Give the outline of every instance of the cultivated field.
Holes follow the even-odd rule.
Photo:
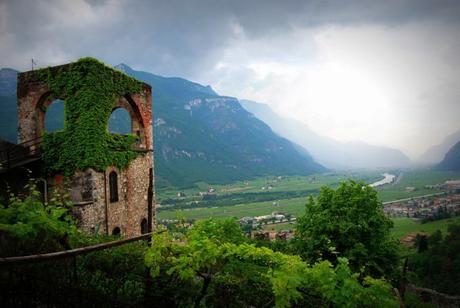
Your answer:
[[[367,171],[365,172],[331,173],[318,175],[281,177],[277,176],[262,177],[253,180],[241,181],[226,185],[212,185],[205,183],[198,183],[195,187],[186,189],[168,188],[157,191],[157,195],[160,202],[169,198],[170,203],[168,209],[164,208],[158,211],[157,216],[159,220],[180,218],[201,219],[212,217],[240,217],[266,215],[275,211],[286,212],[298,217],[302,214],[309,195],[317,195],[322,186],[336,187],[340,182],[350,178],[371,183],[382,178],[380,171]],[[460,179],[460,173],[420,170],[422,171],[404,171],[397,182],[377,189],[379,197],[382,201],[388,201],[419,196],[439,192],[424,188],[425,185],[439,184],[451,179]],[[199,196],[199,191],[207,191],[211,186],[214,190],[214,195],[219,199],[202,202]],[[411,186],[417,189],[413,192],[406,192],[405,188]],[[186,196],[182,198],[176,197],[178,192],[183,192]],[[400,174],[397,170],[389,173]],[[179,207],[185,204],[190,208]],[[179,206],[174,206],[176,201]],[[244,197],[248,196],[247,202]]]
[[[383,202],[425,195],[438,192],[438,191],[424,188],[427,185],[431,185],[443,183],[447,180],[460,179],[460,172],[441,171],[423,170],[416,170],[412,171],[408,171],[402,172],[401,178],[396,184],[384,186],[378,189],[378,193],[380,198]],[[405,187],[414,187],[417,189],[413,192],[406,192]]]
[[[275,201],[260,202],[228,206],[205,208],[198,207],[194,209],[174,210],[161,211],[157,214],[159,219],[176,219],[180,218],[199,219],[225,217],[232,217],[239,218],[247,216],[258,216],[272,213],[276,211],[287,212],[297,216],[302,214],[308,198],[295,198],[293,199],[289,199],[276,201],[277,205],[272,204]]]
[[[334,173],[306,176],[274,176],[258,178],[254,180],[241,181],[226,185],[210,185],[206,183],[197,183],[197,187],[179,190],[175,188],[162,189],[156,193],[160,201],[172,203],[169,208],[159,210],[157,214],[158,220],[179,218],[201,219],[209,217],[237,217],[266,215],[276,211],[287,212],[297,216],[302,213],[309,195],[316,196],[322,186],[336,187],[339,183],[348,179],[360,180],[369,183],[382,179],[381,172],[351,172],[349,173]],[[214,194],[219,200],[208,200],[205,208],[198,192],[207,191],[211,186],[214,190]],[[269,196],[274,196],[262,202],[246,201],[244,196],[248,196],[247,199],[263,199]],[[192,204],[191,208],[180,208],[180,206],[174,206],[174,203],[182,205],[185,203]],[[178,191],[184,193],[185,197],[177,198]],[[236,205],[234,201],[237,197],[239,201]],[[290,194],[294,197],[285,197]]]
[[[307,176],[272,176],[260,177],[255,179],[240,181],[225,185],[219,184],[210,184],[203,182],[198,182],[194,187],[186,188],[182,188],[170,187],[157,189],[157,195],[160,201],[169,198],[176,198],[178,192],[183,192],[189,198],[196,195],[201,191],[206,191],[211,187],[215,189],[215,194],[220,195],[225,195],[239,193],[250,193],[269,192],[268,187],[271,186],[270,191],[276,192],[289,191],[297,191],[309,189],[318,189],[322,186],[327,185],[336,185],[340,182],[349,179],[362,180],[371,183],[383,178],[382,172],[372,171],[364,172],[350,172],[334,173],[318,174]]]

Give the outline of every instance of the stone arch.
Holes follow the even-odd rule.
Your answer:
[[[129,95],[125,95],[117,100],[116,104],[112,110],[112,112],[119,108],[123,108],[127,110],[130,116],[131,120],[131,133],[139,137],[139,141],[137,144],[138,147],[143,148],[147,148],[145,132],[146,124],[143,120],[140,109],[135,102]]]
[[[35,106],[33,118],[34,120],[34,132],[35,132],[34,136],[30,136],[30,139],[34,139],[42,137],[45,131],[45,122],[46,112],[49,106],[58,100],[63,100],[65,105],[65,100],[59,97],[54,96],[50,90],[41,95]],[[64,122],[66,117],[65,112],[65,107],[64,110]]]
[[[64,100],[58,99],[51,102],[48,106],[45,112],[44,125],[44,130],[50,133],[64,130],[65,124],[65,115]]]
[[[114,134],[132,134],[132,121],[131,116],[128,111],[124,108],[123,107],[119,107],[115,109],[114,109],[109,117],[108,126],[109,133]]]

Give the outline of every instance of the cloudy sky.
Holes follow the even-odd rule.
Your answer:
[[[399,148],[414,159],[431,145],[441,142],[445,136],[460,129],[460,1],[431,0],[341,1],[256,1],[244,0],[222,1],[198,1],[74,0],[64,1],[42,0],[1,0],[0,5],[0,66],[28,70],[32,56],[39,66],[60,64],[85,56],[93,56],[113,65],[123,62],[135,68],[167,76],[179,76],[211,86],[221,94],[254,100],[268,104],[279,114],[302,121],[318,133],[340,140],[356,140]]]

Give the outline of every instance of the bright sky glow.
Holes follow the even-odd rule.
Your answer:
[[[113,65],[123,62],[136,69],[166,76],[180,76],[213,87],[219,94],[266,103],[280,115],[302,121],[317,133],[343,141],[353,140],[398,148],[415,159],[432,145],[440,143],[446,136],[460,130],[458,116],[460,112],[460,2],[455,0],[411,0],[359,1],[272,0],[256,1],[206,1],[200,0],[178,1],[77,0],[69,1],[47,0],[37,1],[8,0],[0,2],[0,66],[21,70],[29,69],[32,56],[40,66],[61,64],[85,56],[93,56]]]
[[[265,103],[282,116],[303,122],[316,132],[343,141],[361,141],[377,145],[384,145],[400,149],[414,159],[433,144],[440,143],[445,136],[460,129],[460,124],[456,115],[460,110],[456,95],[460,93],[460,82],[457,77],[460,66],[458,62],[452,59],[452,51],[458,43],[448,39],[454,36],[452,29],[443,25],[426,23],[415,23],[391,28],[378,25],[347,27],[325,27],[307,30],[296,29],[289,35],[265,38],[257,41],[249,40],[241,30],[233,45],[225,50],[216,66],[211,70],[200,74],[200,78],[214,86],[218,92]]]
[[[327,64],[323,67],[319,68],[311,73],[305,81],[305,88],[308,89],[305,94],[305,100],[308,104],[303,116],[310,111],[318,115],[319,122],[312,119],[311,125],[324,134],[333,135],[341,139],[352,139],[350,133],[356,139],[367,138],[369,133],[361,128],[372,122],[387,118],[387,102],[383,91],[379,88],[377,83],[373,83],[370,77],[367,77],[352,69],[339,64]]]

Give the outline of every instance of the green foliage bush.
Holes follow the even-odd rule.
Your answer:
[[[148,272],[143,261],[147,246],[147,242],[136,242],[75,257],[34,263],[0,265],[0,301],[4,307],[20,307],[43,306],[59,307],[66,306],[124,306],[122,307],[143,305],[146,291],[145,282]],[[96,244],[115,239],[109,236],[92,236],[79,232],[71,214],[71,204],[63,198],[53,198],[46,204],[40,201],[40,194],[31,184],[31,195],[21,198],[13,195],[7,204],[0,205],[0,257],[19,256],[52,252]]]
[[[136,242],[84,255],[78,258],[77,271],[77,275],[81,290],[87,290],[99,297],[110,297],[111,304],[102,304],[109,306],[113,305],[128,306],[137,306],[143,303],[145,292],[145,280],[148,273],[146,268],[143,263],[144,255],[148,246],[146,242]],[[93,238],[90,242],[94,242]],[[90,244],[87,242],[85,246]]]
[[[155,234],[152,238],[152,245],[145,257],[146,263],[153,277],[168,277],[194,286],[193,298],[182,298],[178,304],[182,305],[194,303],[195,308],[201,305],[208,306],[220,306],[222,297],[226,299],[226,306],[272,306],[285,307],[293,305],[324,307],[332,306],[343,307],[393,307],[398,306],[391,294],[391,287],[385,281],[366,277],[362,285],[358,279],[358,275],[351,272],[346,259],[340,258],[335,268],[329,261],[323,261],[311,266],[304,262],[299,256],[287,255],[280,252],[275,252],[265,247],[256,247],[245,238],[235,222],[228,220],[205,220],[197,222],[185,235],[179,236],[165,232]],[[241,292],[242,289],[255,291]]]
[[[46,205],[41,202],[39,192],[35,190],[32,184],[31,188],[31,194],[24,199],[12,195],[8,204],[0,204],[0,256],[3,257],[36,253],[50,252],[69,248],[71,237],[77,232],[75,224],[70,214],[70,203],[63,202],[54,198]]]
[[[46,68],[39,71],[40,79],[48,84],[53,96],[65,100],[65,113],[64,130],[52,133],[45,133],[43,141],[43,158],[46,171],[50,174],[61,173],[72,175],[77,170],[84,170],[88,168],[93,168],[99,171],[105,170],[110,164],[121,168],[125,167],[139,154],[131,149],[137,137],[133,135],[118,135],[110,134],[108,130],[108,121],[117,99],[128,94],[139,92],[142,88],[142,83],[130,77],[119,71],[115,70],[92,58],[83,58],[62,68]]]
[[[305,214],[297,220],[297,234],[294,240],[295,251],[309,262],[315,262],[321,260],[328,260],[336,265],[341,257],[347,258],[353,271],[374,277],[392,277],[399,263],[397,242],[391,239],[390,230],[393,222],[382,212],[383,205],[378,199],[376,191],[365,183],[350,181],[342,183],[336,190],[326,187],[322,188],[319,196],[315,201],[312,197],[306,207]]]
[[[397,303],[391,291],[391,286],[385,281],[354,273],[345,258],[337,257],[335,264],[325,260],[310,265],[298,256],[274,251],[266,247],[257,247],[244,234],[235,220],[199,220],[190,229],[180,232],[166,232],[154,234],[150,248],[145,242],[133,243],[68,259],[47,261],[43,263],[17,265],[0,268],[0,302],[13,306],[132,306],[136,307],[154,305],[160,306],[259,307],[265,306],[340,307],[396,307]],[[85,246],[113,239],[106,236],[88,236],[77,231],[66,204],[54,199],[47,206],[40,202],[37,193],[33,192],[31,196],[24,199],[12,198],[9,204],[0,209],[1,246],[9,248],[7,256],[67,249],[72,247]],[[64,237],[66,245],[61,244]]]

